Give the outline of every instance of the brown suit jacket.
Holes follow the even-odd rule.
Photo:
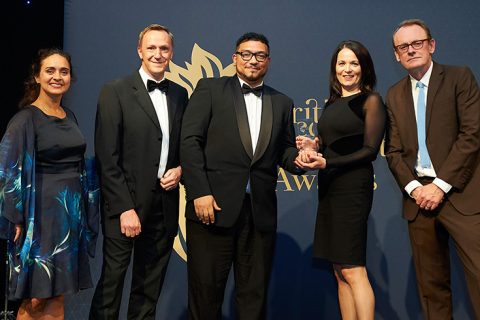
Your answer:
[[[426,142],[430,157],[438,177],[453,186],[447,197],[454,207],[464,215],[480,214],[480,92],[474,76],[469,68],[465,67],[441,65],[434,62],[428,90],[426,121]],[[409,182],[418,178],[414,169],[417,157],[418,147],[416,122],[414,106],[411,90],[411,83],[409,75],[391,87],[388,91],[386,100],[389,124],[387,130],[385,149],[388,163],[393,174],[402,191]],[[404,217],[409,220],[415,219],[419,209],[414,200],[404,191]]]

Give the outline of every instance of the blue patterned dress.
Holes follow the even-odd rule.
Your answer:
[[[67,116],[62,119],[47,115],[34,106],[28,106],[18,112],[10,122],[0,145],[0,237],[10,240],[8,248],[10,268],[9,297],[13,299],[36,298],[44,298],[73,293],[92,286],[88,254],[93,257],[98,229],[98,186],[94,177],[93,166],[86,165],[83,157],[86,145],[84,138],[77,125],[74,114],[70,110],[65,109]],[[23,232],[19,241],[13,244],[14,224],[22,224]],[[93,173],[90,180],[87,172]]]

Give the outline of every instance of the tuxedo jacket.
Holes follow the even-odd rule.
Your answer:
[[[440,65],[434,62],[428,89],[426,112],[426,143],[429,154],[438,178],[452,185],[452,189],[446,196],[455,208],[463,214],[470,215],[480,213],[480,152],[480,92],[476,81],[471,71],[466,67]],[[386,155],[389,166],[397,182],[402,190],[410,181],[418,179],[414,169],[417,158],[418,146],[416,120],[410,79],[408,75],[389,89],[386,100],[389,122],[386,140]],[[404,192],[404,216],[409,220],[413,220],[419,211],[414,199]]]
[[[186,110],[182,126],[181,149],[180,153],[187,198],[186,218],[197,220],[193,204],[194,199],[207,195],[212,195],[222,210],[216,213],[216,227],[232,227],[239,216],[246,191],[247,182],[250,180],[253,219],[256,229],[262,231],[276,231],[277,215],[276,187],[278,172],[278,165],[293,173],[299,173],[293,162],[297,154],[295,143],[295,135],[292,118],[293,103],[290,98],[268,86],[263,87],[261,125],[255,152],[253,152],[245,102],[237,76],[229,77],[203,79],[199,81]]]
[[[152,197],[156,188],[158,171],[162,142],[162,133],[158,118],[151,99],[138,71],[126,77],[107,84],[102,88],[98,102],[96,118],[95,139],[95,154],[99,165],[102,196],[101,206],[103,233],[110,237],[122,237],[119,218],[121,213],[130,209],[135,209],[142,224],[150,213]],[[187,90],[170,81],[167,96],[168,119],[169,125],[169,146],[166,170],[179,166],[179,149],[181,122],[184,111],[188,101]],[[168,234],[172,236],[176,235],[178,223],[179,189],[175,189],[168,191],[163,190],[162,195],[163,212]]]

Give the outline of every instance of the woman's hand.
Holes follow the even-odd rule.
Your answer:
[[[304,170],[325,169],[326,165],[326,160],[327,159],[323,158],[323,155],[312,150],[308,151],[301,150],[298,155],[294,162],[296,166]]]
[[[17,239],[18,241],[20,237],[23,230],[23,229],[22,225],[15,225],[15,233],[14,242],[17,242]]]

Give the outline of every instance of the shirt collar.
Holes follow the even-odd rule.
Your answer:
[[[139,72],[140,75],[143,82],[145,86],[146,89],[147,87],[147,81],[150,80],[157,82],[161,82],[161,81],[165,80],[165,74],[164,77],[159,81],[158,81],[154,79],[149,75],[147,74],[143,68],[144,67],[140,67]]]
[[[422,82],[427,88],[429,84],[429,83],[433,68],[433,61],[432,61],[430,66],[426,73],[424,75],[420,80],[417,80],[410,75],[410,79],[412,84],[412,88],[416,88],[417,82]]]
[[[244,84],[249,85],[247,86],[251,86],[239,77],[237,77],[240,82],[240,87],[244,86],[242,85]],[[253,88],[255,88],[261,86],[265,83],[263,81],[258,85]]]

